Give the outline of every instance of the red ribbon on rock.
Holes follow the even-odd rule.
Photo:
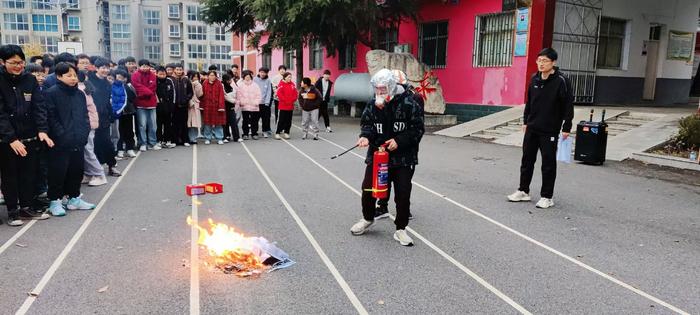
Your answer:
[[[427,81],[434,76],[433,75],[432,71],[429,71],[424,74],[423,80],[419,81],[419,86],[415,88],[415,91],[420,94],[423,99],[427,101],[428,94],[431,93],[435,92],[437,89],[434,87],[430,87],[431,83]]]

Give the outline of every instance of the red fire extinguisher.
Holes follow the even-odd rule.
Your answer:
[[[374,152],[373,157],[373,169],[372,194],[373,198],[380,199],[387,198],[388,187],[389,183],[389,154],[386,150],[386,145],[384,144],[378,148],[378,150]]]

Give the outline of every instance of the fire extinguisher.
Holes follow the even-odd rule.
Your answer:
[[[373,158],[373,166],[372,197],[378,199],[382,199],[387,198],[388,193],[389,177],[389,154],[386,150],[386,144],[382,144],[375,153],[374,151]]]

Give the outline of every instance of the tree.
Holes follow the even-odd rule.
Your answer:
[[[37,41],[33,40],[28,43],[24,45],[23,46],[22,48],[25,55],[29,58],[33,56],[40,56],[44,54],[44,49],[40,43]]]
[[[415,20],[420,0],[389,0],[380,5],[374,0],[204,0],[203,16],[208,23],[224,25],[230,31],[237,34],[252,33],[250,44],[267,53],[274,48],[295,49],[296,53],[297,82],[303,75],[303,48],[313,41],[318,40],[325,48],[329,56],[335,55],[337,48],[352,43],[358,42],[375,49],[378,45],[375,34],[382,29],[395,26],[407,19]],[[260,41],[263,34],[270,36],[268,42],[261,46]]]

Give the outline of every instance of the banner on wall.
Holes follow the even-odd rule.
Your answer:
[[[519,32],[527,32],[528,30],[529,14],[529,9],[527,8],[520,8],[522,9],[518,9],[517,16],[516,31]]]
[[[525,32],[517,32],[515,38],[515,43],[514,56],[518,57],[521,56],[526,56],[527,46],[527,33]]]
[[[669,38],[667,52],[667,60],[676,60],[688,62],[691,62],[694,50],[694,39],[695,33],[670,30],[669,33]]]

